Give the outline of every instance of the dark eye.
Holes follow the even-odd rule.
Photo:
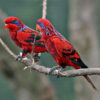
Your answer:
[[[6,22],[4,23],[9,24],[11,22]]]
[[[39,22],[37,23],[43,30],[45,28],[43,24],[44,23]]]
[[[12,24],[15,24],[20,27],[20,25],[19,21],[15,20],[11,21]]]

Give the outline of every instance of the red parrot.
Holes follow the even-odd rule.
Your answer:
[[[22,56],[18,56],[17,59],[17,61],[20,57],[20,60],[25,57],[26,57],[27,53],[31,53],[33,50],[34,54],[34,59],[35,59],[39,58],[38,53],[42,52],[46,52],[47,51],[45,47],[43,39],[42,39],[40,34],[39,36],[39,32],[32,29],[22,23],[22,21],[15,17],[9,17],[5,19],[5,29],[7,29],[8,27],[11,39],[15,42],[17,46],[22,48]]]
[[[36,22],[36,29],[40,31],[43,39],[44,39],[46,50],[47,48],[48,53],[50,53],[54,59],[58,66],[59,67],[55,67],[51,68],[50,72],[48,73],[50,73],[59,68],[61,68],[61,69],[66,67],[67,66],[72,66],[76,69],[84,68],[88,68],[87,65],[84,64],[79,55],[75,49],[70,43],[69,41],[65,39],[63,35],[62,35],[58,32],[57,32],[51,23],[46,19],[38,19]],[[90,79],[87,75],[84,75],[85,79],[90,83],[95,90],[96,90],[96,88]]]

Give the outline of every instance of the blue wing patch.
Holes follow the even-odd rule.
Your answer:
[[[17,31],[17,32],[21,31],[25,31],[23,30],[28,28],[29,27],[25,25],[24,26]]]
[[[60,38],[65,38],[62,34],[58,32],[59,33],[56,32],[54,28],[53,27],[53,31],[56,36]]]
[[[46,35],[52,36],[52,34],[50,33],[48,29],[46,29]]]
[[[45,28],[42,22],[38,22],[37,24],[43,29]]]

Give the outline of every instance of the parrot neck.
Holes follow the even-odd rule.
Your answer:
[[[16,31],[20,29],[20,27],[13,25],[12,24],[9,28],[9,31],[12,32],[18,32]]]
[[[18,29],[9,28],[9,32],[14,33],[15,32],[16,33]]]
[[[17,32],[22,31],[25,29],[27,29],[27,26],[25,25],[18,30],[17,31]]]
[[[9,32],[12,39],[14,39],[17,34],[17,32],[22,31],[28,27],[25,25],[23,27],[19,29],[13,28],[9,28]]]
[[[48,28],[46,29],[44,30],[46,31],[42,31],[42,34],[45,41],[46,39],[46,41],[51,38],[56,37],[60,38],[58,37],[60,37],[56,30],[52,29],[53,30],[49,30]]]
[[[9,31],[10,35],[13,40],[16,38],[17,32],[15,31]]]

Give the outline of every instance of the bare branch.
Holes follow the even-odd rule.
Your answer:
[[[62,72],[60,72],[57,70],[56,70],[52,73],[50,74],[53,75],[57,75],[57,74],[62,77],[72,77],[86,75],[86,74],[89,75],[100,75],[100,68],[89,68],[85,69],[81,69],[75,70],[70,70]],[[24,60],[20,63],[24,63],[27,67],[37,71],[38,72],[46,74],[48,74],[50,70],[51,69],[43,66],[41,66],[35,63],[33,63],[33,60],[28,58],[27,60]],[[12,57],[16,58],[16,56],[8,47],[3,41],[0,37],[0,42],[5,49]]]
[[[64,77],[73,77],[85,75],[87,74],[88,75],[100,75],[100,68],[89,68],[85,69],[81,69],[75,70],[76,69],[72,70],[68,70],[66,71],[60,72],[57,70],[56,70],[50,75],[54,75],[54,76],[58,74],[59,76]],[[50,68],[49,68],[35,64],[31,64],[33,65],[30,65],[30,68],[37,71],[41,73],[48,74],[50,70]]]
[[[59,72],[59,75],[65,77],[73,77],[85,75],[100,75],[100,68],[89,68],[85,69],[79,69],[77,70],[73,69],[75,70],[70,70],[62,72]]]
[[[9,54],[15,58],[16,58],[16,56],[8,47],[3,41],[0,37],[0,42],[1,44],[6,50]]]
[[[47,0],[43,0],[43,7],[42,14],[42,18],[46,18],[47,12]]]

